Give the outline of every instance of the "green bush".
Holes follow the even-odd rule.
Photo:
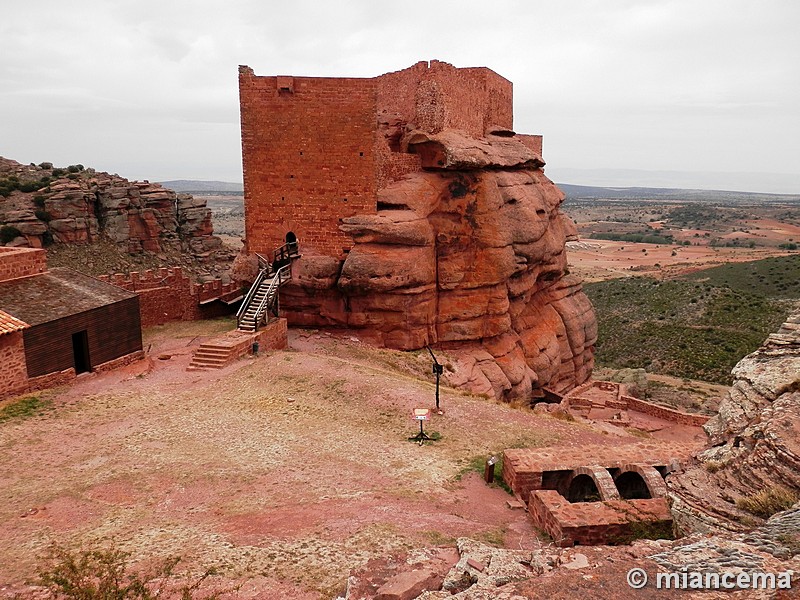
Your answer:
[[[10,242],[16,238],[22,235],[20,231],[16,227],[5,225],[0,228],[0,243],[6,244]]]
[[[142,600],[171,599],[190,600],[194,599],[215,600],[238,589],[217,589],[205,591],[200,589],[207,580],[218,573],[213,567],[192,580],[186,578],[179,582],[176,568],[181,559],[176,557],[163,560],[146,572],[133,570],[128,563],[129,553],[114,549],[72,551],[59,546],[52,546],[48,558],[49,566],[41,570],[39,574],[42,584],[47,588],[50,598],[61,600]]]
[[[28,182],[20,183],[18,187],[19,190],[26,193],[37,191],[47,185],[47,183],[43,181],[30,181]]]
[[[52,215],[47,211],[43,209],[36,209],[34,212],[35,216],[41,221],[48,222],[52,219]]]
[[[4,178],[0,179],[0,193],[3,197],[7,197],[14,191],[18,189],[19,185],[19,180],[14,176]]]

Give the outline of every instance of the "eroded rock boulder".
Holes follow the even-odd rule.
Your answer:
[[[340,267],[331,259],[306,252],[293,266],[293,281],[282,291],[282,307],[292,323],[308,326],[338,325],[363,329],[363,337],[388,347],[409,350],[435,344],[456,356],[455,368],[447,376],[452,384],[499,399],[524,401],[544,394],[544,387],[560,392],[580,384],[591,375],[597,330],[594,312],[578,278],[569,275],[564,244],[576,235],[574,225],[559,209],[565,195],[543,174],[541,157],[509,132],[477,140],[447,129],[434,135],[413,131],[403,142],[422,157],[423,171],[411,173],[379,190],[377,213],[343,218],[341,228],[356,242]]]
[[[770,335],[760,349],[741,360],[732,371],[735,381],[726,399],[721,403],[718,414],[705,425],[712,446],[699,454],[693,467],[668,479],[673,514],[682,530],[686,532],[724,530],[739,531],[749,529],[768,515],[770,507],[777,508],[800,498],[800,313],[794,313],[777,333]]]
[[[53,168],[51,164],[25,165],[0,157],[0,179],[15,182],[16,189],[7,196],[0,205],[0,223],[17,229],[28,246],[39,247],[47,243],[90,244],[102,238],[113,242],[133,254],[145,251],[157,253],[169,248],[190,253],[201,262],[211,263],[218,259],[229,259],[228,252],[223,250],[221,240],[213,234],[211,212],[203,198],[195,198],[187,194],[178,194],[155,183],[128,180],[119,176],[74,166],[68,171]]]

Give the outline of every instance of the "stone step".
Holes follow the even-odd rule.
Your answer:
[[[218,364],[223,364],[229,360],[230,356],[228,355],[211,355],[200,353],[195,353],[192,358],[192,361],[201,361],[209,363]]]
[[[195,363],[202,363],[205,365],[211,365],[224,366],[228,361],[228,357],[207,356],[199,355],[195,354],[192,358],[192,360],[190,364]]]
[[[230,354],[230,347],[206,347],[202,345],[195,351],[195,354],[201,353],[206,354],[226,356]]]
[[[220,362],[211,362],[204,359],[199,359],[193,358],[189,365],[189,367],[201,368],[206,369],[221,369],[228,363],[224,361]]]

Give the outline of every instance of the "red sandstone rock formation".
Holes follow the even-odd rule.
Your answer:
[[[449,381],[470,390],[506,400],[527,399],[549,387],[560,392],[587,380],[592,370],[596,325],[592,308],[577,279],[568,275],[564,243],[576,235],[574,225],[558,210],[564,196],[542,172],[541,137],[513,133],[512,83],[485,67],[459,69],[441,61],[422,62],[403,70],[371,78],[258,77],[245,65],[239,68],[245,198],[246,252],[269,253],[289,236],[298,237],[303,257],[293,265],[293,282],[282,289],[282,308],[292,325],[356,327],[380,345],[415,350],[434,343],[459,355]],[[242,258],[235,271],[243,276],[253,266]]]
[[[673,513],[684,532],[746,529],[761,520],[736,505],[738,500],[759,492],[786,490],[800,496],[800,368],[800,313],[794,313],[776,334],[770,335],[760,349],[741,360],[732,371],[735,381],[727,397],[720,406],[718,415],[705,425],[712,447],[701,453],[696,466],[668,479]]]
[[[408,144],[417,148],[428,170],[411,174],[379,191],[377,213],[344,218],[341,227],[356,243],[341,266],[335,258],[305,254],[296,264],[294,281],[285,290],[283,306],[291,322],[313,326],[340,325],[363,329],[366,335],[391,348],[416,349],[432,343],[455,351],[461,357],[449,377],[452,384],[505,400],[528,399],[546,387],[560,392],[588,379],[592,371],[596,326],[593,310],[576,277],[568,275],[564,243],[576,234],[573,223],[559,211],[564,196],[541,170],[542,158],[513,137],[490,136],[476,141],[447,130],[433,137],[415,131],[408,136]]]
[[[118,244],[132,254],[144,251],[159,252],[168,247],[181,248],[202,260],[213,261],[222,244],[221,240],[213,235],[211,213],[203,199],[176,193],[157,184],[146,182],[132,182],[117,175],[74,168],[75,172],[63,173],[46,164],[25,166],[11,160],[0,158],[0,178],[6,180],[10,178],[37,189],[31,191],[15,190],[0,202],[0,223],[16,230],[21,234],[8,245],[41,247],[44,242],[87,244],[104,237]]]

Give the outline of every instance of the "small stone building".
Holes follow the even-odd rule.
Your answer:
[[[136,294],[69,269],[47,269],[44,250],[0,248],[0,354],[4,367],[0,375],[0,397],[56,385],[85,372],[106,369],[141,355],[142,345],[139,299]]]

